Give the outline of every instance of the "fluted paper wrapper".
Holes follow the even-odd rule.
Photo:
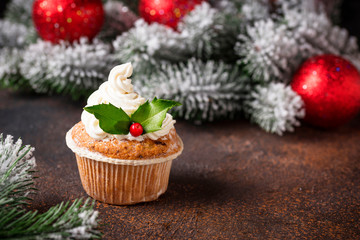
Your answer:
[[[122,205],[126,205],[155,200],[166,191],[172,162],[172,160],[164,162],[147,165],[122,165],[99,161],[94,160],[75,154],[83,187],[88,195],[99,201],[111,204]]]
[[[169,177],[172,161],[178,157],[182,153],[183,145],[181,138],[177,136],[180,143],[180,148],[178,152],[168,156],[150,159],[143,159],[133,160],[110,158],[96,152],[92,152],[87,149],[79,147],[71,137],[72,128],[66,133],[66,141],[67,145],[75,154],[82,183],[84,189],[88,195],[99,201],[111,204],[122,205],[126,205],[155,200],[167,190]]]

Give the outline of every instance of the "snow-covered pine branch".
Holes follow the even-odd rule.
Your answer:
[[[23,60],[20,65],[21,74],[28,80],[31,87],[38,93],[50,93],[54,92],[64,94],[69,94],[76,98],[85,96],[91,91],[97,88],[101,83],[107,79],[107,75],[111,68],[115,65],[114,58],[110,51],[110,46],[94,39],[93,43],[89,43],[86,38],[81,38],[79,42],[75,42],[71,45],[64,42],[56,45],[40,40],[36,43],[29,46],[23,54]]]
[[[299,53],[303,60],[318,54],[328,53],[343,56],[349,60],[360,69],[360,55],[356,37],[349,36],[348,31],[337,26],[333,25],[331,21],[324,11],[320,9],[318,12],[309,10],[315,8],[310,4],[315,0],[308,0],[304,2],[309,5],[303,4],[299,7],[290,7],[286,4],[283,5],[284,18],[288,31],[296,41],[299,46]]]
[[[241,59],[238,61],[245,65],[245,69],[251,74],[253,81],[268,82],[277,79],[287,79],[294,68],[297,67],[299,62],[297,58],[299,52],[299,48],[291,33],[287,30],[286,25],[277,23],[269,18],[270,19],[257,21],[253,26],[249,25],[246,29],[246,33],[239,35],[237,44],[235,46],[235,51]]]
[[[3,134],[0,134],[0,209],[6,206],[15,206],[25,204],[29,193],[33,192],[32,186],[34,182],[32,174],[35,166],[35,159],[32,155],[35,148],[21,145],[23,140],[19,139],[14,143],[12,135],[7,135],[4,139]]]
[[[293,72],[297,70],[301,62],[314,55],[328,53],[343,56],[360,68],[360,57],[356,37],[350,37],[346,30],[333,25],[322,8],[316,8],[315,0],[300,1],[296,0],[289,1],[279,0],[280,10],[280,15],[274,15],[264,20],[260,20],[251,25],[247,25],[246,31],[238,36],[238,41],[235,46],[235,51],[240,58],[239,62],[244,64],[246,69],[251,75],[253,80],[261,82],[278,81],[282,81],[288,83]]]
[[[216,9],[211,7],[207,2],[203,2],[202,4],[198,5],[179,22],[178,29],[183,40],[186,44],[186,49],[189,50],[191,55],[202,59],[217,58],[221,57],[224,59],[234,56],[232,48],[236,41],[236,30],[239,24],[235,15],[228,19],[226,13],[223,13]],[[232,22],[227,22],[230,18]]]
[[[32,19],[32,8],[34,0],[11,0],[8,4],[5,13],[5,19],[7,19],[15,23],[23,24],[24,25],[30,27],[32,27],[33,24]]]
[[[248,78],[241,76],[238,68],[220,62],[208,61],[205,63],[199,60],[191,59],[190,61],[176,65],[166,63],[162,63],[159,70],[150,76],[138,76],[134,82],[135,85],[142,95],[149,98],[155,96],[166,99],[172,99],[182,103],[182,106],[174,110],[174,114],[185,119],[200,123],[204,121],[212,121],[216,119],[237,117],[242,108],[242,100],[247,89]]]
[[[28,87],[27,82],[21,75],[20,73],[19,66],[20,63],[22,58],[23,50],[16,48],[3,48],[1,49],[0,50],[0,86],[3,87],[8,87],[16,90],[20,89],[24,90]]]
[[[135,26],[127,32],[124,33],[113,41],[113,43],[115,54],[119,62],[127,62],[131,61],[138,73],[148,73],[153,71],[153,69],[156,65],[157,60],[180,61],[186,60],[189,55],[179,33],[163,25],[156,23],[148,24],[142,19],[140,19],[135,22]]]
[[[244,107],[245,114],[249,117],[251,121],[257,123],[260,127],[269,132],[281,135],[286,131],[293,131],[295,126],[299,126],[301,122],[297,121],[305,116],[305,111],[303,102],[300,96],[295,93],[290,87],[282,83],[271,83],[264,86],[259,85],[248,95],[249,99],[245,100]]]
[[[93,210],[94,202],[90,204],[89,199],[84,202],[80,199],[75,200],[70,207],[69,202],[64,204],[62,203],[49,209],[47,212],[40,214],[36,211],[27,211],[20,206],[27,203],[29,193],[34,193],[33,183],[34,184],[32,175],[36,164],[33,155],[34,148],[28,145],[23,146],[20,138],[15,143],[11,135],[4,137],[0,133],[0,232],[0,238],[5,239],[9,238],[14,239],[88,239],[100,236],[99,230],[96,230],[98,212]]]
[[[84,202],[80,199],[76,199],[70,206],[70,202],[62,203],[50,208],[47,212],[41,214],[36,211],[28,211],[18,208],[0,208],[0,213],[2,217],[0,220],[0,239],[37,239],[41,240],[50,239],[90,239],[97,238],[101,235],[97,229],[97,220],[98,212],[93,210],[94,202],[91,204],[88,199]]]
[[[0,31],[0,48],[8,47],[11,48],[22,48],[26,45],[29,44],[31,38],[34,33],[34,31],[21,24],[17,23],[14,23],[8,20],[0,20],[0,29],[7,29],[4,31]]]
[[[250,23],[253,22],[266,19],[270,17],[271,4],[270,6],[269,1],[270,0],[245,0],[242,2],[244,2],[241,9],[241,14],[244,20]]]

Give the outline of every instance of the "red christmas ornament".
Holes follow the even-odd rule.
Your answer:
[[[140,136],[143,132],[143,128],[141,124],[137,123],[133,123],[130,127],[130,134],[135,137],[136,137]]]
[[[184,17],[187,13],[193,10],[196,5],[204,1],[205,0],[140,0],[139,7],[139,11],[140,15],[146,22],[151,23],[155,22],[166,25],[175,29],[176,29],[178,23],[180,19]]]
[[[340,57],[332,55],[323,55],[309,58],[300,68],[294,76],[291,85],[293,90],[301,96],[305,104],[306,116],[305,121],[311,124],[321,127],[335,127],[347,122],[355,116],[360,110],[360,75],[356,68],[348,61]]]
[[[100,30],[104,21],[104,12],[101,0],[35,0],[33,6],[33,21],[38,33],[42,38],[42,39],[57,43],[61,40],[72,42],[79,39],[80,37],[84,36],[91,40]]]

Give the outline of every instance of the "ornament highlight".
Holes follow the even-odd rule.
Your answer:
[[[43,40],[51,41],[53,43],[57,43],[61,40],[72,42],[77,40],[85,36],[90,40],[96,36],[99,31],[100,31],[104,21],[104,12],[101,0],[35,0],[33,6],[33,21],[37,31]]]
[[[130,134],[135,137],[136,137],[140,136],[143,132],[143,128],[141,124],[137,123],[133,123],[130,127]]]
[[[357,69],[348,61],[338,56],[332,55],[322,55],[309,58],[294,75],[291,85],[293,90],[301,96],[305,104],[305,109],[306,115],[304,120],[313,125],[326,128],[329,127],[336,127],[341,125],[352,119],[360,110],[360,75]]]
[[[193,10],[196,5],[204,1],[205,0],[140,0],[139,5],[139,14],[146,22],[151,23],[155,22],[166,25],[174,29],[176,29],[179,21],[189,12]]]

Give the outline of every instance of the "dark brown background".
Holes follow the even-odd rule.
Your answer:
[[[179,120],[176,127],[185,144],[185,151],[173,164],[168,191],[156,201],[132,206],[112,206],[97,202],[96,207],[100,212],[100,228],[104,235],[104,239],[172,239],[208,239],[212,238],[229,239],[301,238],[360,239],[360,127],[359,117],[346,125],[334,130],[323,130],[304,125],[293,134],[287,134],[282,137],[265,133],[257,127],[244,120],[220,122],[198,126]],[[25,144],[30,144],[36,148],[35,156],[37,160],[39,177],[36,181],[38,193],[34,198],[31,208],[44,211],[54,204],[80,197],[87,197],[81,185],[74,156],[66,146],[64,140],[66,131],[79,120],[84,103],[74,103],[67,98],[26,95],[0,90],[0,132],[22,138]],[[348,27],[353,34],[359,33],[359,1],[345,1],[342,24]]]

